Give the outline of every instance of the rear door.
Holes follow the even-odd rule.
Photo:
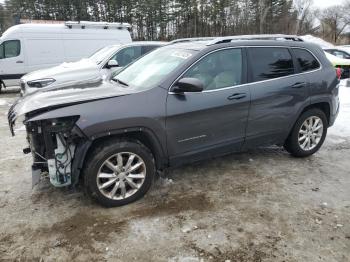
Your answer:
[[[251,97],[251,106],[248,121],[246,143],[246,147],[253,147],[266,144],[282,143],[288,135],[290,129],[300,108],[309,103],[308,94],[308,87],[307,80],[303,74],[299,74],[292,57],[291,50],[285,47],[248,47],[249,67],[249,77]]]
[[[238,48],[229,48],[215,51],[205,56],[192,66],[181,78],[196,78],[202,81],[204,86],[204,91],[197,93],[188,92],[181,94],[169,93],[167,100],[167,115],[166,124],[168,153],[172,164],[196,160],[222,154],[228,152],[240,150],[244,140],[248,113],[250,101],[249,87],[243,83],[246,83],[245,56],[244,49]]]

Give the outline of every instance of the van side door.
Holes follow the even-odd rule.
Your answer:
[[[299,110],[310,103],[307,80],[304,75],[299,73],[292,56],[290,48],[285,47],[248,47],[248,58],[249,62],[248,66],[251,97],[251,106],[248,121],[246,141],[245,148],[255,147],[261,145],[282,144],[289,134],[289,132],[294,123]]]

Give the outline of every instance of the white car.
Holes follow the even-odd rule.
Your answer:
[[[138,58],[154,49],[166,44],[165,42],[145,41],[121,45],[113,45],[107,46],[99,50],[87,58],[84,58],[76,62],[64,63],[57,66],[46,69],[38,70],[23,76],[20,81],[21,90],[21,94],[24,95],[38,90],[76,81],[92,80],[98,78],[106,79],[114,72],[127,65]]]
[[[72,62],[87,56],[99,49],[108,45],[115,44],[126,44],[132,42],[129,30],[130,25],[124,23],[82,22],[67,22],[60,24],[21,24],[13,26],[6,30],[2,35],[0,39],[0,91],[7,86],[19,85],[19,79],[25,74],[33,71],[51,67],[58,65],[63,62]]]

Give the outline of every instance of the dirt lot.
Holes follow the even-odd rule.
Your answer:
[[[281,149],[273,147],[219,158],[170,171],[165,178],[158,180],[145,198],[133,204],[119,208],[105,209],[86,199],[81,191],[54,188],[45,180],[32,191],[30,170],[31,158],[22,154],[21,149],[25,146],[24,134],[11,138],[5,117],[9,106],[18,94],[10,90],[0,96],[0,261],[210,261],[345,261],[350,261],[350,88],[341,87],[342,109],[335,126],[330,129],[325,144],[319,153],[307,159],[298,159],[291,157]]]

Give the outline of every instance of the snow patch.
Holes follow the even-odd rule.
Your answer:
[[[300,38],[301,38],[306,42],[310,42],[316,44],[317,44],[323,48],[334,48],[336,47],[332,44],[320,38],[310,35],[303,35],[305,36],[300,36]]]
[[[350,88],[346,87],[346,82],[342,80],[340,86],[339,90],[340,108],[339,114],[336,120],[334,125],[329,129],[329,134],[330,134],[342,137],[349,137],[350,135]]]
[[[2,106],[7,105],[7,101],[3,99],[0,99],[0,106]]]

